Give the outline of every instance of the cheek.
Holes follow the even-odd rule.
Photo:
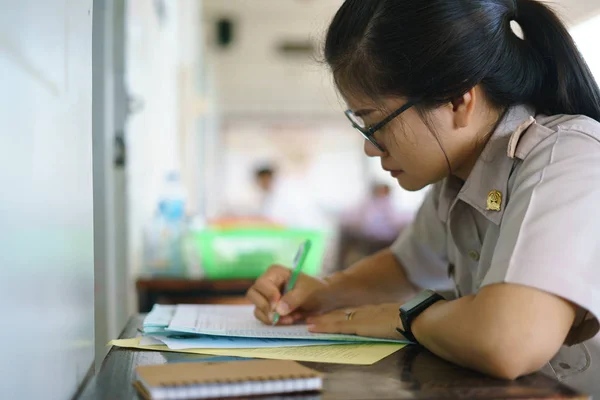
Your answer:
[[[430,149],[431,145],[428,140],[429,132],[420,125],[416,125],[404,123],[400,123],[392,127],[389,131],[385,133],[384,143],[391,157],[402,164],[419,164],[426,161],[426,158],[431,155]],[[407,169],[410,165],[404,165]]]
[[[363,149],[365,154],[369,157],[377,157],[382,155],[382,152],[369,141],[368,140],[364,140],[364,145]]]
[[[408,174],[415,178],[419,178],[430,183],[440,179],[447,175],[448,171],[447,165],[444,154],[440,145],[431,131],[422,123],[422,122],[412,127],[407,127],[405,131],[396,130],[394,134],[390,134],[388,140],[385,144],[391,158],[395,160]]]

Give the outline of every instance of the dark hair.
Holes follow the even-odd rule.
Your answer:
[[[266,177],[270,177],[274,175],[274,168],[273,168],[269,166],[263,166],[256,169],[255,170],[255,177],[257,178]]]
[[[490,101],[495,107],[506,108],[515,104],[531,104],[538,112],[548,114],[581,114],[600,121],[600,90],[568,31],[551,9],[536,0],[346,0],[333,19],[327,35],[324,52],[338,88],[346,94],[359,93],[378,98],[385,96],[402,96],[422,99],[422,105],[429,107],[438,106],[461,96],[480,83]],[[511,21],[516,21],[523,30],[524,40],[518,37],[511,28]]]

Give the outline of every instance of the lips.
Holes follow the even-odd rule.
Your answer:
[[[404,172],[404,171],[400,169],[396,169],[386,168],[384,167],[383,169],[387,171],[391,174],[391,176],[395,178],[396,177]]]

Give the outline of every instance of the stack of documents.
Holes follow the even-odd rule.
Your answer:
[[[173,306],[155,305],[144,321],[142,330],[143,336],[133,339],[110,342],[115,346],[142,348],[146,349],[256,358],[287,359],[303,361],[329,362],[355,364],[371,364],[402,348],[408,342],[335,334],[320,334],[309,332],[306,325],[282,326],[273,326],[265,325],[253,317],[253,306],[213,305],[181,305]]]

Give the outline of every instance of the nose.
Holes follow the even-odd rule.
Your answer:
[[[372,143],[368,140],[365,139],[364,147],[364,151],[367,156],[370,157],[382,157],[386,155],[386,152],[384,152],[380,150]]]

